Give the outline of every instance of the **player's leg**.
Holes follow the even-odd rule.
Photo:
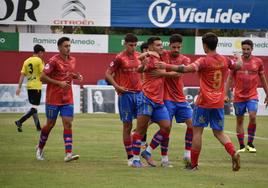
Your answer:
[[[141,147],[142,149],[146,149],[147,145],[147,132],[146,132],[141,141]],[[150,124],[149,122],[149,124],[148,127]]]
[[[123,122],[123,142],[127,156],[128,164],[128,166],[132,166],[133,155],[132,150],[132,145],[131,134],[132,126],[132,122]]]
[[[155,166],[155,163],[152,158],[152,152],[160,143],[161,147],[161,158],[162,156],[161,162],[161,166],[166,167],[171,167],[170,163],[169,165],[168,154],[169,136],[171,127],[170,122],[170,118],[169,113],[165,105],[163,105],[155,104],[154,107],[152,115],[152,121],[157,123],[160,127],[159,131],[156,132],[151,141],[149,145],[146,149],[142,154],[142,155],[147,161],[149,165],[154,166]]]
[[[162,120],[158,122],[158,123],[160,127],[160,133],[163,139],[162,138],[161,145],[161,166],[164,167],[173,167],[170,163],[168,157],[169,142],[169,138],[171,126],[171,124],[169,120]]]
[[[36,105],[36,109],[35,107],[36,110],[32,116],[33,116],[34,121],[36,128],[37,131],[40,131],[41,129],[40,123],[38,115],[38,111],[37,107],[40,105],[41,95],[41,90],[36,90],[35,98],[34,101],[33,105]]]
[[[133,162],[132,166],[138,168],[143,167],[143,164],[141,163],[140,156],[141,145],[141,141],[145,133],[147,132],[148,124],[151,118],[151,116],[147,115],[138,115],[137,120],[137,124],[136,131],[133,133],[132,138],[132,146],[133,158]]]
[[[238,102],[234,103],[234,104],[236,119],[236,129],[237,137],[240,147],[239,152],[245,152],[246,148],[245,149],[244,138],[244,126],[243,128],[244,115],[246,111],[246,103],[244,102]]]
[[[206,127],[208,126],[209,118],[209,109],[202,108],[197,106],[195,106],[193,113],[193,135],[191,153],[191,164],[190,166],[186,166],[186,169],[194,170],[197,169],[198,165],[199,156],[202,148],[202,136],[204,127]]]
[[[192,142],[193,136],[193,132],[192,119],[190,118],[185,121],[185,122],[187,126],[185,134],[185,152],[184,150],[183,160],[186,165],[190,163],[191,156],[190,153],[191,155]]]
[[[37,109],[36,109],[38,104],[36,104],[37,100],[37,95],[38,95],[37,91],[39,90],[27,90],[28,94],[28,99],[30,103],[32,106],[19,120],[15,121],[16,127],[17,125],[18,132],[22,132],[22,124],[28,119],[35,113],[37,113]],[[41,97],[41,94],[40,95]]]
[[[37,160],[44,160],[44,152],[43,152],[45,144],[46,144],[48,137],[50,133],[50,132],[55,125],[59,111],[59,110],[58,106],[50,105],[46,105],[46,108],[45,106],[47,120],[45,125],[42,127],[40,135],[39,143],[37,147],[36,156]]]
[[[62,117],[63,129],[64,127],[63,133],[63,137],[65,145],[65,154],[64,161],[67,162],[68,162],[79,159],[80,156],[78,155],[74,155],[72,151],[74,149],[72,148],[73,142],[72,123],[73,119],[74,111],[73,105],[62,105],[64,106],[60,106],[60,116]]]
[[[188,169],[192,170],[193,169],[197,169],[198,165],[199,157],[202,147],[202,136],[204,127],[194,126],[193,127],[193,137],[192,141],[191,156],[191,163],[189,166],[188,162],[185,167]]]
[[[138,92],[133,95],[135,96],[134,99],[135,99],[134,102],[134,106],[136,106],[136,108],[134,108],[133,113],[134,118],[137,118],[138,109],[139,105],[142,101],[143,94],[141,93],[143,92]],[[141,141],[141,149],[144,149],[142,150],[146,149],[147,145],[147,132],[146,132],[143,137]],[[148,128],[149,126],[149,125],[153,123],[153,122],[150,121],[148,124]],[[135,131],[134,129],[133,132]]]
[[[235,151],[235,148],[229,137],[224,133],[224,109],[211,109],[210,118],[210,125],[213,131],[214,136],[218,139],[221,144],[224,145],[225,149],[229,154],[232,158],[232,165],[233,171],[238,171],[240,167],[240,158],[239,153]]]
[[[247,132],[248,130],[248,141],[246,149],[250,152],[252,153],[256,153],[256,149],[253,144],[254,139],[256,130],[256,117],[258,105],[258,101],[256,100],[251,100],[247,102],[247,107],[249,115],[249,122]]]
[[[120,118],[123,123],[123,142],[124,146],[127,156],[127,163],[129,167],[130,165],[131,167],[133,158],[132,147],[132,142],[131,138],[132,122],[133,118],[136,118],[137,114],[136,109],[137,104],[136,103],[136,94],[132,93],[125,93],[119,96],[118,104],[120,117]]]
[[[185,149],[183,157],[183,160],[186,166],[190,164],[190,155],[191,151],[193,134],[192,125],[192,113],[193,115],[192,109],[189,103],[187,102],[180,102],[176,104],[176,109],[175,118],[177,123],[181,123],[185,122],[187,126],[185,134]]]
[[[151,101],[146,97],[142,94],[140,103],[138,104],[137,113],[137,126],[135,131],[133,135],[132,134],[132,139],[133,159],[133,167],[141,167],[143,166],[140,160],[140,153],[141,145],[141,141],[143,137],[147,131],[148,125],[151,119],[152,111],[153,107]]]
[[[33,118],[36,128],[37,131],[41,131],[41,128],[39,119],[38,114],[38,110],[35,110],[37,111],[33,114]]]

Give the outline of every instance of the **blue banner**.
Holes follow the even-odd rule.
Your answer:
[[[268,29],[268,1],[264,0],[189,0],[111,0],[111,27],[145,27],[149,28],[153,27],[162,28],[214,28],[239,29]]]

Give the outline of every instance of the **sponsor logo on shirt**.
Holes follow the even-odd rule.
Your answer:
[[[48,63],[47,63],[44,68],[46,70],[48,70],[50,67]]]

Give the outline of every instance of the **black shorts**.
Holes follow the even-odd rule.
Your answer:
[[[38,105],[40,104],[41,96],[41,90],[27,90],[28,92],[28,98],[29,102],[33,105]]]

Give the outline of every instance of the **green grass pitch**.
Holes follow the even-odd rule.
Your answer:
[[[175,168],[160,168],[160,161],[159,148],[153,152],[153,157],[158,162],[158,167],[137,169],[127,166],[126,157],[122,142],[122,126],[117,115],[109,114],[77,114],[73,123],[73,137],[74,141],[73,150],[75,154],[79,154],[82,157],[77,161],[66,163],[63,161],[64,155],[64,148],[61,121],[59,117],[57,124],[49,137],[45,150],[45,161],[37,161],[35,158],[35,147],[39,139],[39,132],[36,131],[31,118],[24,124],[22,133],[17,133],[14,121],[22,114],[0,114],[0,187],[3,188],[67,188],[71,187],[80,188],[170,188],[249,188],[262,188],[267,187],[268,181],[268,117],[259,116],[257,119],[257,129],[256,138],[254,143],[257,149],[257,154],[247,153],[241,154],[241,170],[238,172],[232,172],[231,167],[231,160],[229,156],[225,151],[223,146],[214,138],[210,129],[205,129],[203,137],[203,147],[200,157],[199,170],[194,172],[185,171],[183,168],[182,158],[184,147],[184,142],[185,124],[173,124],[170,139],[169,158]],[[235,144],[238,149],[238,143],[235,134],[235,118],[232,116],[225,116],[225,130]],[[148,140],[152,138],[153,133],[158,129],[154,123],[149,129],[148,136]],[[45,116],[41,113],[40,118],[42,125],[45,121]],[[245,123],[249,122],[246,116]]]

